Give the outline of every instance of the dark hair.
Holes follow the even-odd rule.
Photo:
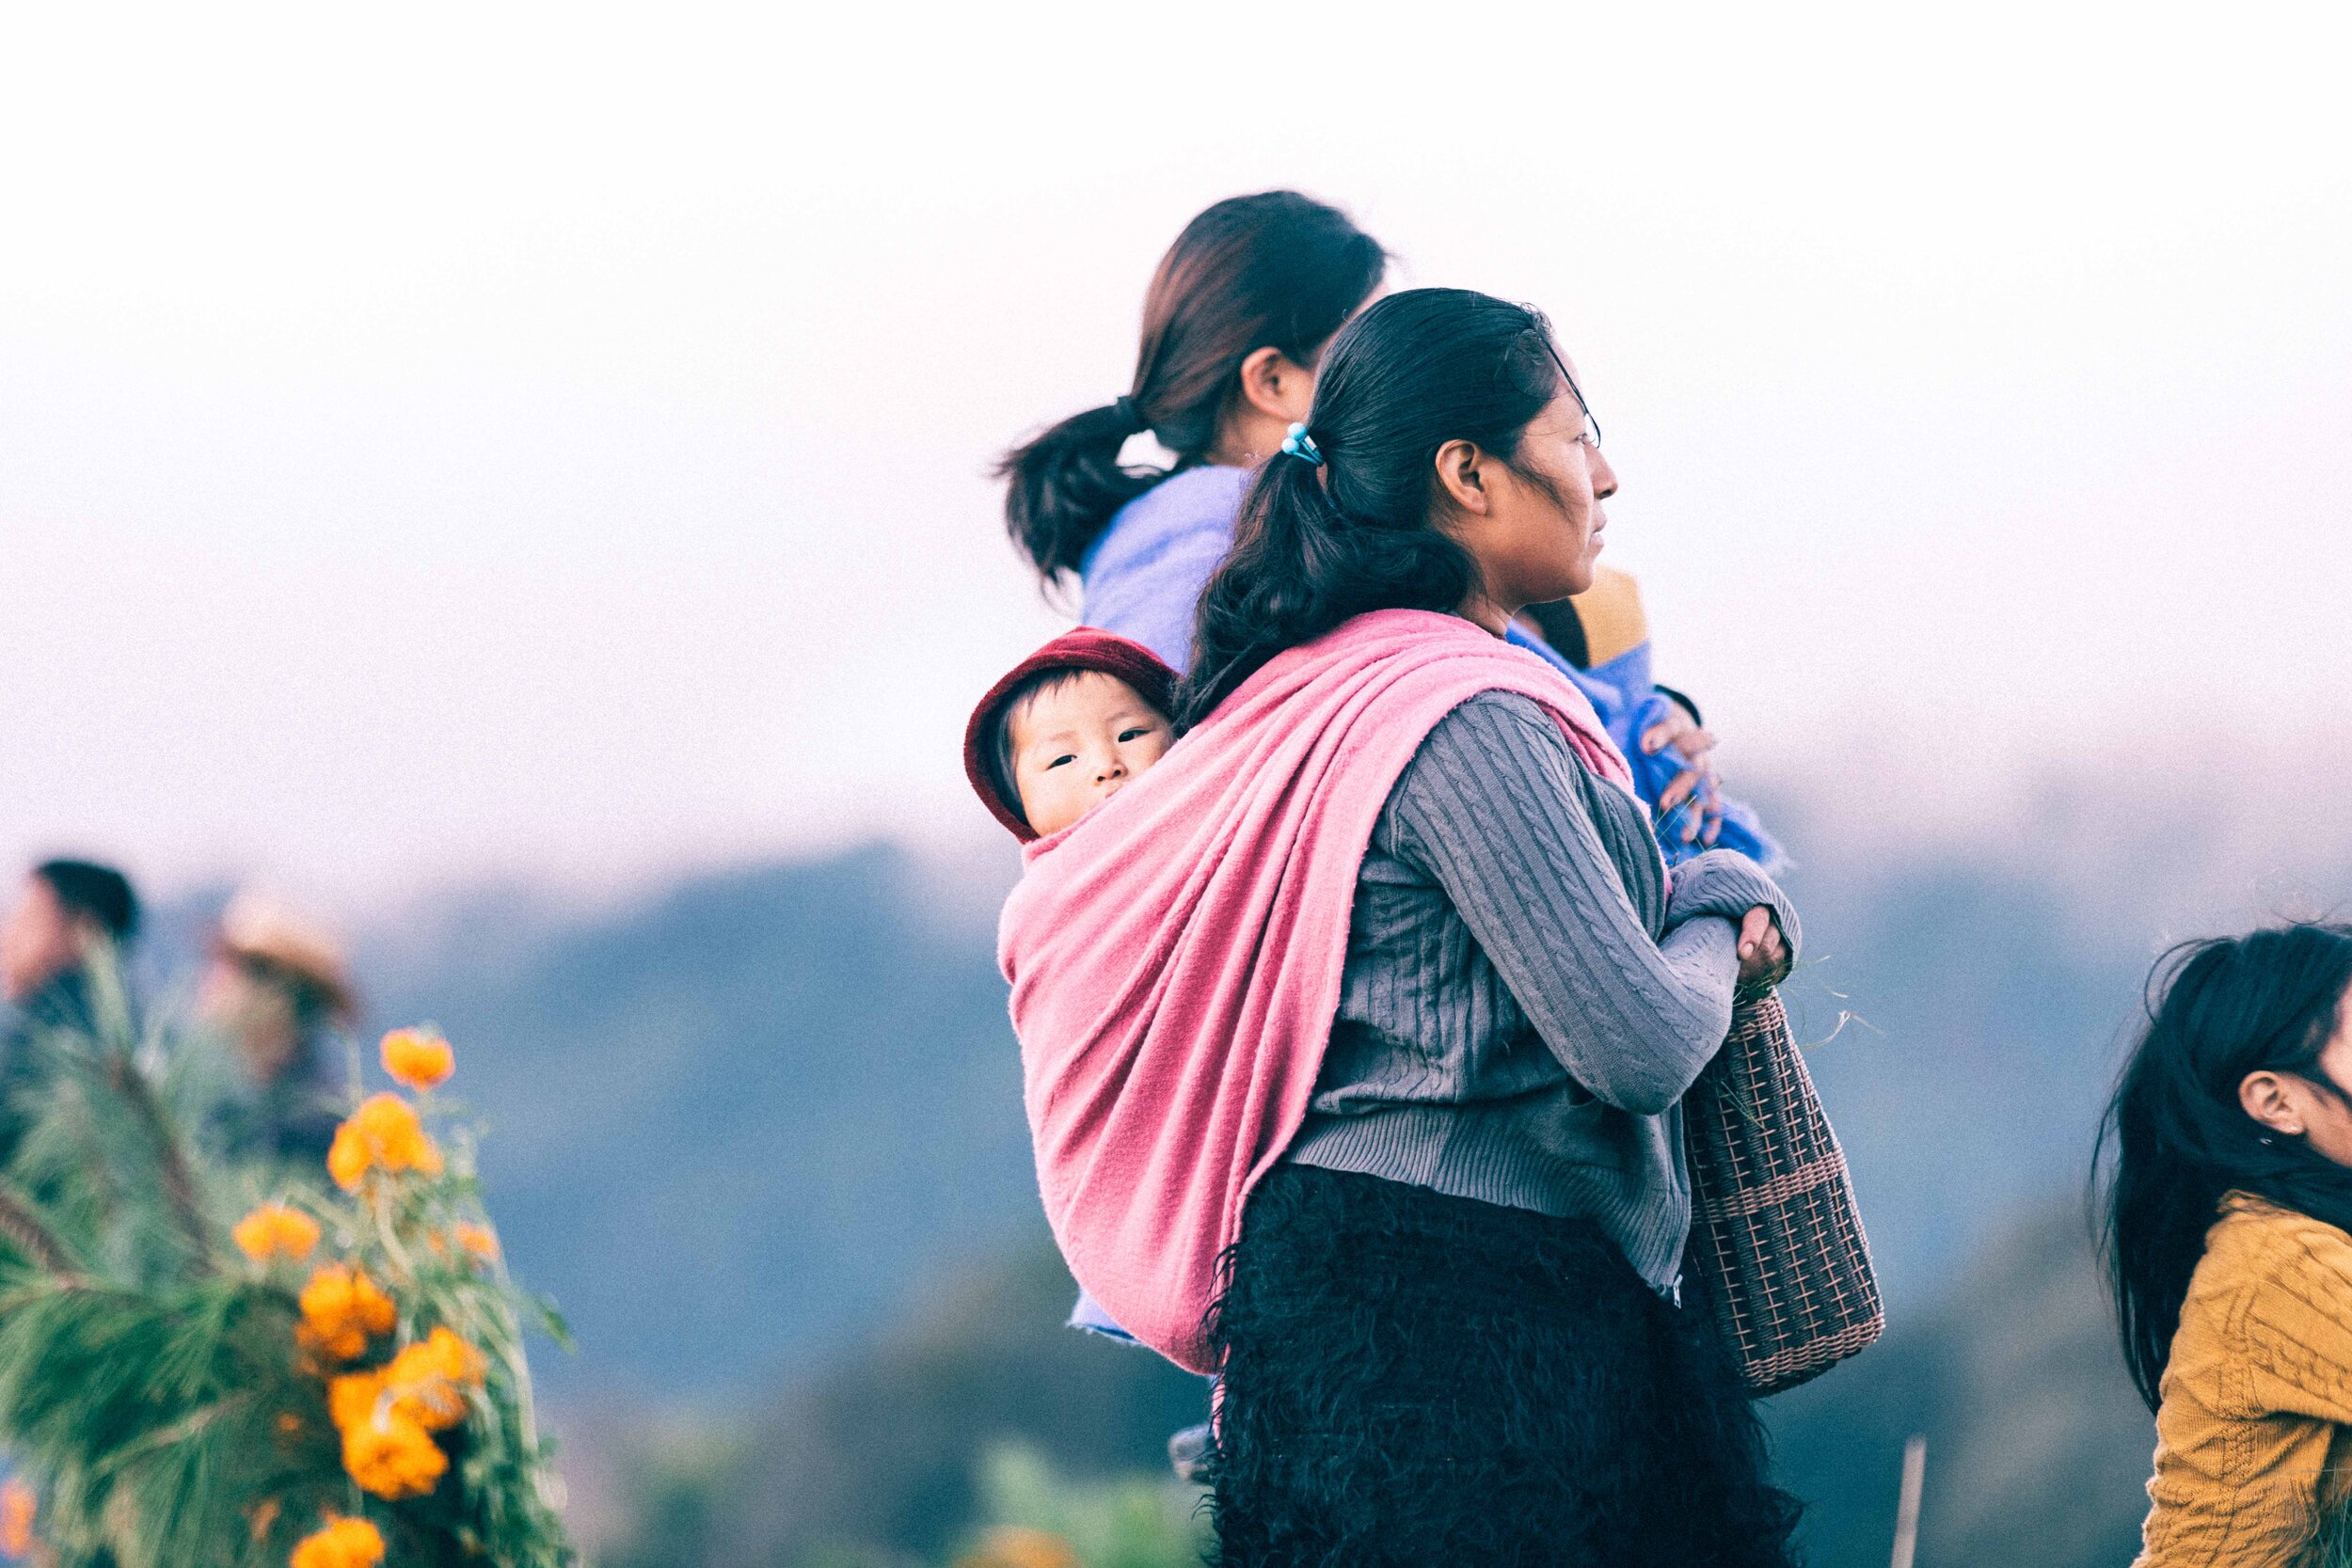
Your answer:
[[[128,879],[119,871],[104,865],[78,860],[56,859],[38,864],[31,873],[47,884],[67,914],[94,921],[117,942],[126,942],[136,933],[140,916],[139,904]]]
[[[2099,1154],[2114,1151],[2104,1190],[2103,1239],[2126,1365],[2142,1398],[2153,1411],[2183,1303],[2222,1196],[2240,1189],[2340,1228],[2352,1229],[2352,1171],[2327,1159],[2300,1138],[2271,1134],[2242,1107],[2238,1086],[2249,1073],[2266,1070],[2296,1075],[2329,1095],[2344,1096],[2318,1062],[2352,981],[2352,925],[2298,924],[2184,944],[2166,955],[2150,976],[2149,1022],[2122,1073],[2100,1131]]]
[[[1231,552],[1204,588],[1198,612],[1192,668],[1178,696],[1178,728],[1190,728],[1274,655],[1321,635],[1359,613],[1395,607],[1454,611],[1478,584],[1477,565],[1469,553],[1435,525],[1435,455],[1448,440],[1466,439],[1511,463],[1524,431],[1564,386],[1565,371],[1541,312],[1468,290],[1422,289],[1395,293],[1375,304],[1336,338],[1327,353],[1307,429],[1324,462],[1278,455],[1261,470],[1244,504]]]
[[[1287,190],[1229,198],[1212,205],[1188,223],[1159,264],[1146,295],[1139,352],[1129,392],[1112,404],[1065,420],[1003,457],[996,472],[1009,481],[1005,514],[1009,533],[1049,585],[1076,567],[1118,509],[1180,469],[1197,465],[1214,444],[1246,357],[1269,345],[1302,366],[1312,367],[1323,346],[1377,287],[1386,271],[1387,253],[1337,209]],[[1180,457],[1176,470],[1120,466],[1119,455],[1129,436],[1148,432]]]
[[[1590,669],[1592,663],[1588,633],[1572,598],[1527,605],[1523,611],[1552,649],[1579,670]]]

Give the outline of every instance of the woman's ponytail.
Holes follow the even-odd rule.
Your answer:
[[[1134,404],[1125,399],[1063,420],[1006,455],[996,472],[1008,484],[1006,518],[1009,534],[1049,584],[1066,572],[1073,573],[1118,510],[1167,476],[1158,467],[1122,467],[1118,459],[1126,441],[1145,428]]]
[[[1232,547],[1206,587],[1198,609],[1192,671],[1177,694],[1179,731],[1198,723],[1260,667],[1280,652],[1320,637],[1353,616],[1387,608],[1456,611],[1479,586],[1476,562],[1434,519],[1434,457],[1449,439],[1470,439],[1506,463],[1515,459],[1524,428],[1558,395],[1565,375],[1543,316],[1529,309],[1466,290],[1414,290],[1375,302],[1338,335],[1326,354],[1303,442],[1268,460],[1245,499]]]
[[[1274,655],[1321,635],[1359,613],[1390,607],[1454,610],[1476,585],[1476,567],[1468,552],[1442,532],[1418,526],[1395,527],[1346,515],[1334,499],[1325,466],[1283,454],[1271,459],[1253,483],[1237,524],[1233,547],[1205,588],[1197,613],[1193,665],[1177,696],[1179,734],[1192,727]]]
[[[1251,353],[1272,346],[1300,367],[1313,368],[1325,343],[1378,287],[1386,269],[1386,252],[1339,211],[1295,192],[1275,191],[1220,200],[1193,218],[1160,262],[1145,299],[1141,337],[1130,397],[1063,421],[1004,457],[996,472],[1008,482],[1007,530],[1048,585],[1076,571],[1117,511],[1173,473],[1209,461],[1239,388],[1239,371]],[[1178,459],[1174,468],[1120,466],[1120,450],[1130,436],[1149,431]]]

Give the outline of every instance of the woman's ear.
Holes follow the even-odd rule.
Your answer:
[[[1263,346],[1247,355],[1238,371],[1243,400],[1258,412],[1286,424],[1305,420],[1311,410],[1315,377],[1276,347]]]
[[[2254,1120],[2274,1132],[2289,1136],[2300,1136],[2306,1132],[2306,1121],[2299,1099],[2285,1075],[2266,1069],[2248,1074],[2239,1085],[2239,1099],[2243,1109]]]
[[[1482,515],[1490,511],[1493,499],[1482,468],[1485,454],[1475,443],[1458,438],[1445,442],[1437,451],[1433,461],[1438,486],[1454,506],[1463,512]]]

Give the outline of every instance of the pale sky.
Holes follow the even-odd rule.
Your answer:
[[[1019,434],[1125,389],[1148,273],[1185,218],[1216,197],[1287,183],[1343,204],[1398,255],[1400,282],[1471,285],[1541,305],[1579,360],[1622,481],[1609,558],[1644,579],[1665,676],[1699,694],[1725,735],[1727,772],[1836,775],[1856,736],[1928,762],[1949,808],[2053,752],[2163,737],[2185,710],[2248,741],[2352,724],[2352,113],[2342,24],[2311,8],[1738,7],[800,8],[50,8],[0,24],[0,856],[87,846],[164,884],[251,871],[346,907],[489,874],[583,884],[882,830],[937,842],[987,832],[958,770],[962,713],[993,674],[1058,626],[1004,543],[990,461]]]

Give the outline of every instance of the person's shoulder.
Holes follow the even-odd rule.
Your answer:
[[[1582,771],[1556,722],[1538,701],[1518,691],[1490,688],[1467,696],[1439,718],[1421,741],[1397,785],[1398,796],[1419,796],[1435,787],[1450,801],[1468,793],[1493,800],[1557,797],[1561,779],[1574,780]]]
[[[1456,736],[1488,736],[1503,732],[1540,743],[1547,749],[1567,749],[1558,726],[1539,702],[1524,692],[1491,687],[1470,695],[1442,717],[1434,732]]]
[[[2208,1236],[2208,1252],[2253,1261],[2311,1257],[2342,1263],[2352,1273],[2352,1233],[2266,1197],[2236,1189],[2224,1196]]]
[[[1188,504],[1199,504],[1220,499],[1237,504],[1246,494],[1256,473],[1255,469],[1242,467],[1205,463],[1176,471],[1153,489],[1153,494],[1165,493],[1171,498],[1181,498]]]
[[[2261,1297],[2290,1296],[2334,1316],[2352,1316],[2352,1236],[2342,1228],[2252,1194],[2234,1191],[2226,1195],[2207,1236],[2206,1250],[2191,1280],[2190,1298],[2211,1309]]]
[[[1248,470],[1205,467],[1179,471],[1121,506],[1085,555],[1078,571],[1088,595],[1150,592],[1157,597],[1162,573],[1183,572],[1188,587],[1181,594],[1188,616],[1189,603],[1208,572],[1228,551],[1248,474]]]
[[[1118,509],[1098,549],[1118,538],[1138,534],[1154,536],[1214,532],[1230,534],[1252,475],[1249,469],[1213,465],[1204,465],[1174,472]]]

